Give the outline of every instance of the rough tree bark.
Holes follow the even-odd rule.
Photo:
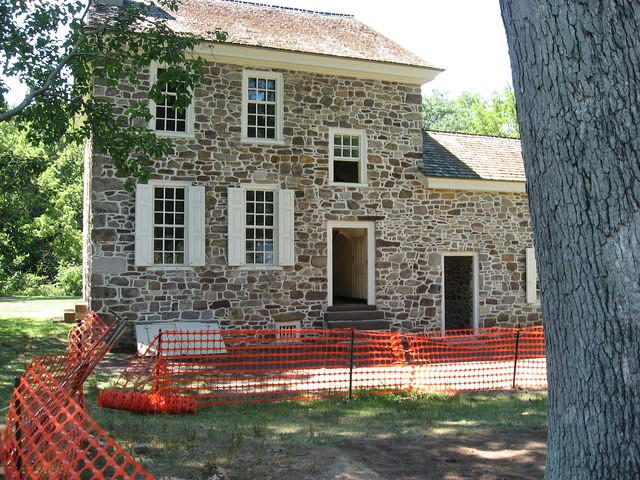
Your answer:
[[[546,479],[640,479],[640,43],[640,3],[635,0],[500,0],[510,51],[537,256],[546,329],[549,384],[549,446]]]

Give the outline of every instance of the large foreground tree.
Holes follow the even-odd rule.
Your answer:
[[[640,31],[640,2],[629,0],[500,0],[510,52],[540,277],[546,328],[549,387],[549,432],[546,479],[640,479]]]

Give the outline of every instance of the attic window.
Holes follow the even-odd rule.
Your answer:
[[[330,129],[330,165],[329,172],[331,184],[348,184],[359,185],[366,184],[366,137],[363,130],[341,129]]]
[[[243,107],[242,130],[243,141],[254,143],[275,143],[282,142],[282,75],[278,73],[268,72],[244,71],[243,76]]]

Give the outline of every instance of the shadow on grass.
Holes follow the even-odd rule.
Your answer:
[[[350,401],[341,398],[267,405],[237,405],[202,408],[196,415],[142,415],[96,408],[93,401],[89,402],[91,416],[120,444],[129,449],[145,467],[158,478],[208,478],[223,470],[234,480],[264,478],[293,479],[341,478],[335,470],[336,466],[358,464],[364,478],[418,478],[446,478],[442,476],[419,476],[419,472],[431,461],[431,471],[442,462],[440,473],[463,471],[481,472],[485,464],[493,462],[505,472],[502,478],[513,478],[506,474],[510,464],[517,470],[542,468],[546,419],[546,395],[539,392],[523,393],[485,393],[425,395],[406,394],[361,396]],[[499,462],[490,456],[508,447],[512,454]],[[536,452],[526,452],[526,443],[537,443]],[[462,463],[450,466],[446,459],[457,458]],[[395,453],[379,463],[385,451]],[[493,446],[486,442],[494,438]],[[360,478],[352,472],[350,478]]]
[[[49,320],[37,320],[23,317],[17,318],[0,319],[0,409],[7,406],[13,389],[14,377],[21,375],[26,367],[31,361],[33,357],[66,351],[67,345],[67,336],[69,328],[68,324],[55,323]],[[0,414],[0,418],[4,418],[4,414]]]

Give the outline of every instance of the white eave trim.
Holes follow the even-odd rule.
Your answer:
[[[434,189],[460,190],[473,191],[501,192],[510,193],[526,193],[526,182],[522,181],[505,181],[499,180],[467,179],[443,177],[422,176],[421,181],[425,184],[427,188]]]
[[[443,70],[433,67],[423,67],[366,60],[339,57],[335,56],[280,50],[271,48],[219,43],[202,43],[194,49],[194,53],[209,60],[238,65],[263,68],[278,68],[359,78],[392,81],[420,85],[424,84],[434,79]]]

